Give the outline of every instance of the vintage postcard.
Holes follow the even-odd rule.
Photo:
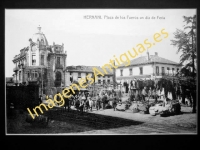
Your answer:
[[[197,134],[197,28],[197,9],[192,9],[5,9],[5,75],[6,79],[5,118],[5,135],[121,135],[146,135],[153,134],[157,135],[180,134]]]

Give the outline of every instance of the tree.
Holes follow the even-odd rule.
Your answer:
[[[185,63],[184,67],[182,68],[190,68],[192,69],[192,73],[194,74],[196,70],[195,64],[197,56],[196,45],[196,15],[192,16],[194,17],[187,17],[183,16],[184,20],[185,23],[186,21],[186,25],[184,26],[184,30],[177,29],[175,33],[174,32],[174,36],[176,40],[171,40],[172,44],[173,45],[177,47],[178,47],[177,53],[182,52],[182,54],[180,57],[180,63]]]
[[[170,43],[178,48],[177,53],[181,52],[182,53],[180,57],[180,63],[184,65],[183,66],[179,72],[179,74],[177,75],[181,76],[188,77],[188,82],[189,82],[194,86],[190,87],[191,93],[193,100],[193,111],[195,114],[196,110],[196,68],[197,51],[196,48],[196,16],[195,14],[192,18],[191,16],[189,17],[183,16],[184,21],[182,22],[185,22],[184,29],[182,30],[178,29],[174,32],[174,36],[175,40],[171,40],[172,43]],[[184,97],[185,97],[183,92],[183,103],[184,101]],[[192,77],[192,81],[191,78],[189,81],[189,77]]]

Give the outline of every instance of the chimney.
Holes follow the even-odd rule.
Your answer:
[[[159,53],[155,52],[155,55],[158,56],[158,54]]]

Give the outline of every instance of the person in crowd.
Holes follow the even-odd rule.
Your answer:
[[[142,91],[142,98],[144,102],[147,95],[146,88],[147,87],[144,87]]]
[[[93,103],[93,101],[91,97],[90,96],[88,97],[89,103],[89,107],[90,111],[92,111]]]
[[[108,93],[106,91],[105,95],[107,98],[108,100]]]
[[[100,98],[99,94],[97,94],[96,103],[96,109],[99,110],[100,110],[101,106],[101,96]]]
[[[84,100],[81,100],[80,103],[79,108],[79,112],[80,110],[83,114],[84,111],[84,107],[85,105],[84,104]]]
[[[118,104],[118,99],[116,95],[117,94],[114,94],[113,105],[114,112],[116,110],[117,102]]]
[[[107,98],[103,92],[102,101],[102,109],[104,110],[105,109],[105,105]]]
[[[81,97],[82,100],[86,100],[87,98],[87,96],[83,93],[82,92]]]
[[[63,97],[65,101],[64,108],[66,112],[66,108],[68,107],[68,113],[70,109],[70,100],[71,102],[70,98]]]
[[[69,97],[70,101],[70,105],[73,106],[75,105],[75,96],[71,95],[70,99]]]
[[[80,105],[80,101],[81,102],[78,98],[75,103],[75,108],[78,109]]]
[[[88,111],[90,107],[89,104],[89,98],[87,98],[84,102],[85,110]]]
[[[105,94],[105,107],[109,102],[108,90]]]
[[[119,99],[117,104],[122,104],[122,100],[120,99]]]

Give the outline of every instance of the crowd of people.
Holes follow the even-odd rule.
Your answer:
[[[147,101],[151,98],[155,100],[156,103],[158,99],[165,99],[167,98],[173,100],[182,98],[181,97],[181,93],[184,93],[181,86],[176,82],[174,82],[174,80],[161,79],[153,81],[153,80],[138,81],[132,82],[129,84],[131,85],[129,89],[128,88],[129,98],[129,102],[138,101]],[[91,111],[95,108],[97,110],[105,109],[109,107],[114,109],[112,110],[116,111],[117,104],[123,103],[120,100],[121,96],[126,93],[125,91],[117,90],[102,90],[98,92],[95,97],[90,93],[87,91],[80,91],[75,94],[69,98],[63,98],[65,99],[65,103],[64,108],[69,111],[72,105],[75,108],[80,111]],[[40,96],[39,100],[41,101],[42,98]],[[50,98],[52,98],[51,96],[50,94]]]
[[[117,93],[113,92],[109,93],[105,91],[101,92],[94,97],[88,92],[80,92],[71,96],[70,98],[64,98],[65,102],[64,108],[69,111],[71,107],[73,107],[77,109],[79,111],[93,111],[94,107],[97,111],[99,110],[103,110],[107,108],[109,106],[115,110],[116,110],[117,103],[120,101],[119,96],[117,96]],[[110,102],[111,101],[113,102]]]

